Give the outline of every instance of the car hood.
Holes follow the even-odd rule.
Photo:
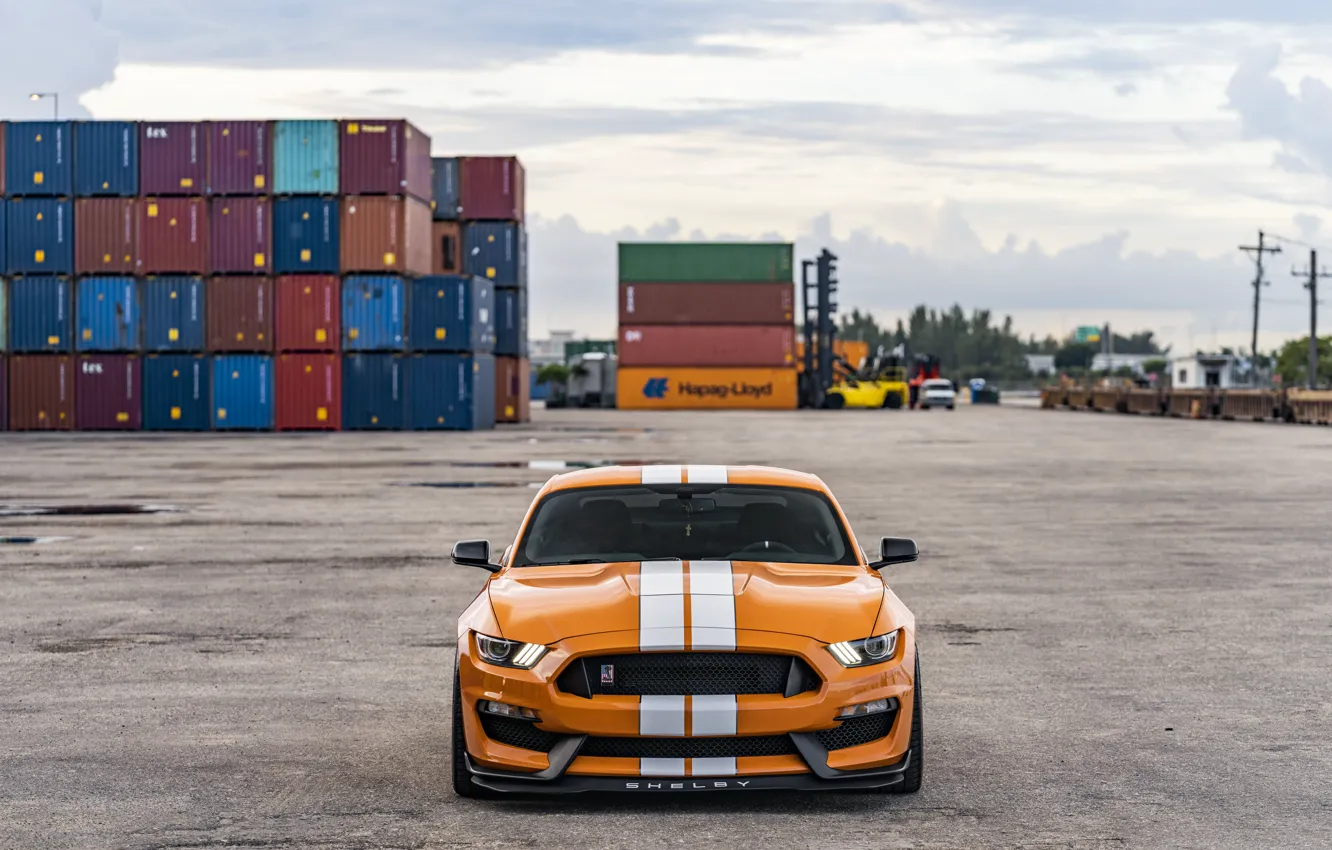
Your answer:
[[[800,635],[829,643],[869,636],[884,599],[883,580],[862,567],[738,562],[708,562],[707,570],[714,575],[729,565],[737,631],[752,630]],[[641,564],[631,563],[516,568],[503,571],[488,584],[491,604],[505,638],[546,645],[579,635],[640,630],[640,592],[643,586]],[[684,562],[682,589],[688,595],[695,587],[690,562]]]

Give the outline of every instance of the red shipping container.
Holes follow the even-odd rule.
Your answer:
[[[66,355],[15,355],[9,361],[9,419],[11,431],[54,430],[66,431],[73,429],[75,422],[73,357]]]
[[[272,352],[274,347],[273,286],[271,279],[266,277],[213,277],[206,282],[205,313],[208,351],[217,352]]]
[[[621,325],[652,324],[733,324],[779,325],[794,322],[794,285],[789,283],[624,283],[620,285],[619,321]]]
[[[209,125],[209,142],[207,160],[207,193],[217,195],[266,195],[272,182],[271,165],[272,126],[267,121],[216,121]]]
[[[75,272],[80,275],[133,275],[138,271],[137,218],[137,201],[132,198],[98,198],[94,199],[80,199],[75,202]]]
[[[207,207],[204,198],[156,198],[148,197],[138,202],[138,265],[142,274],[205,274],[208,267]]]
[[[415,199],[396,196],[351,196],[342,199],[340,232],[341,270],[345,273],[391,273],[427,275],[431,273],[432,249],[431,245],[432,215],[428,204]]]
[[[103,354],[80,356],[78,363],[76,382],[77,407],[76,420],[78,430],[142,430],[141,360],[136,356]]]
[[[201,122],[143,122],[140,129],[140,194],[145,196],[164,195],[204,195],[206,176],[206,125]]]
[[[9,425],[8,412],[8,391],[7,384],[8,364],[4,355],[0,353],[0,431],[4,431],[8,429]],[[0,321],[3,321],[3,316],[0,316]]]
[[[460,218],[464,220],[523,221],[525,214],[525,170],[516,157],[466,157],[461,160],[460,172],[461,206]]]
[[[620,366],[698,366],[795,367],[795,326],[695,325],[668,326],[634,325],[620,327],[617,351]]]
[[[281,276],[276,281],[275,334],[276,347],[279,352],[322,351],[338,351],[341,337],[341,290],[339,277],[331,275],[317,276]]]
[[[432,250],[431,275],[446,275],[461,274],[463,268],[461,223],[456,222],[432,222]]]
[[[272,266],[272,224],[268,199],[261,197],[212,198],[209,211],[209,256],[213,274],[269,274]]]
[[[431,139],[405,120],[345,120],[341,122],[340,167],[340,190],[345,195],[407,195],[429,202],[433,195],[432,181]]]
[[[275,372],[276,429],[280,431],[305,430],[341,430],[341,384],[342,370],[341,357],[336,354],[283,354],[278,356]]]
[[[495,357],[496,390],[495,394],[496,414],[496,421],[500,423],[518,424],[531,422],[531,389],[530,362],[528,358],[502,357]]]

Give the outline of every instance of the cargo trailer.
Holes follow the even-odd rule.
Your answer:
[[[624,325],[679,325],[702,324],[727,325],[774,325],[793,324],[795,315],[794,285],[787,283],[622,283],[619,287],[619,324]]]
[[[275,342],[278,352],[335,352],[339,350],[341,339],[341,283],[337,276],[332,275],[280,276],[275,283]]]
[[[73,430],[75,422],[74,385],[74,358],[69,355],[19,355],[9,357],[9,427],[13,431]]]
[[[405,342],[405,306],[406,292],[403,278],[395,276],[352,275],[343,280],[341,322],[344,351],[380,351],[403,350]]]
[[[325,353],[281,354],[277,356],[275,368],[275,428],[280,431],[335,431],[341,429],[342,407],[341,393],[342,367],[340,355]]]
[[[73,290],[70,278],[48,276],[17,277],[10,282],[8,307],[10,316],[9,348],[15,353],[67,352],[72,349],[71,331],[72,327]]]
[[[207,129],[203,122],[142,122],[140,126],[140,194],[146,196],[202,196],[205,191],[207,173],[206,169]]]
[[[432,223],[428,206],[415,198],[400,196],[348,196],[342,199],[340,237],[341,270],[345,273],[395,273],[425,275],[431,272],[432,249],[431,242]]]
[[[493,352],[496,345],[496,303],[494,287],[486,279],[473,276],[454,275],[425,277],[412,282],[409,303],[410,329],[408,336],[408,348],[417,351],[462,352]]]
[[[709,326],[697,325],[635,325],[620,327],[617,349],[621,366],[762,367],[781,368],[795,368],[795,330],[793,325],[768,326],[748,325]]]
[[[794,369],[653,367],[649,368],[632,368],[621,366],[618,373],[616,405],[621,409],[661,410],[751,409],[766,410],[795,410],[798,406],[798,389],[797,374]]]
[[[496,311],[495,326],[496,342],[494,351],[498,356],[525,357],[529,354],[527,290],[507,287],[497,287],[495,291]]]
[[[493,428],[495,421],[495,358],[488,354],[430,354],[415,354],[407,358],[408,424],[412,430],[483,430]]]
[[[273,204],[273,271],[278,274],[336,274],[340,272],[340,205],[338,199],[314,197],[277,198]]]
[[[386,353],[344,355],[342,392],[343,400],[343,428],[347,430],[403,430],[406,426],[406,372],[403,355]]]
[[[77,122],[73,127],[74,149],[74,194],[81,199],[104,196],[131,198],[138,195],[140,186],[139,127],[136,122],[106,121]]]
[[[199,276],[157,276],[145,278],[142,287],[143,317],[143,349],[152,352],[201,352],[206,348],[205,297],[204,279]]]
[[[213,381],[212,426],[214,430],[272,430],[274,425],[273,382],[273,360],[271,356],[250,354],[246,355],[221,355],[213,357]]]
[[[412,197],[429,204],[432,197],[432,166],[430,153],[431,141],[429,137],[405,120],[356,119],[341,121],[340,168],[340,191],[347,195],[402,195]]]
[[[73,122],[39,122],[8,122],[5,142],[5,193],[10,197],[70,197],[73,193]]]
[[[270,274],[273,266],[272,259],[273,234],[269,199],[262,197],[227,197],[211,199],[209,214],[209,255],[212,274]]]
[[[115,354],[89,354],[78,357],[75,380],[76,394],[75,418],[77,429],[83,431],[142,430],[142,395],[141,362],[137,355]]]
[[[75,273],[82,275],[132,275],[138,273],[138,215],[136,198],[79,198],[74,205],[74,235]]]
[[[206,192],[210,195],[242,196],[267,194],[272,183],[272,124],[267,121],[213,121],[208,126],[208,143]]]
[[[618,251],[618,279],[620,283],[716,282],[792,283],[794,279],[793,263],[794,245],[787,243],[721,243],[678,242],[674,243],[620,243]]]
[[[495,418],[497,422],[514,424],[531,422],[530,403],[531,372],[530,361],[526,358],[504,357],[495,357]]]
[[[75,349],[81,352],[135,352],[141,347],[141,313],[138,281],[131,276],[83,278],[75,285]]]
[[[525,172],[517,157],[466,157],[461,160],[461,210],[458,217],[470,221],[489,221],[522,222],[525,216]]]
[[[207,201],[201,197],[145,197],[138,202],[138,261],[140,273],[147,275],[178,274],[205,274],[209,267],[207,209]]]
[[[212,277],[206,281],[206,306],[205,310],[207,349],[213,352],[270,352],[274,350],[273,284],[271,279],[263,277]]]
[[[524,233],[520,225],[509,223],[469,223],[464,226],[463,249],[463,273],[484,277],[490,280],[497,286],[526,286],[527,274]]]
[[[143,429],[153,431],[205,431],[209,429],[212,371],[212,366],[209,356],[200,354],[154,355],[145,357],[142,364],[143,376]]]
[[[15,197],[6,201],[6,237],[7,269],[9,274],[46,274],[67,275],[75,272],[74,255],[73,208],[71,201],[64,199],[33,197]]]
[[[432,198],[432,206],[433,216],[436,221],[455,221],[459,219],[461,202],[460,185],[460,159],[453,157],[437,157],[432,160],[433,193]]]
[[[277,195],[337,195],[339,191],[339,129],[336,120],[285,120],[274,122],[273,173],[273,193]]]

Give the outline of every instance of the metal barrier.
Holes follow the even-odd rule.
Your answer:
[[[1163,413],[1163,404],[1162,395],[1159,390],[1152,390],[1134,389],[1127,391],[1125,398],[1125,412],[1133,414],[1142,414],[1159,415]]]
[[[1210,418],[1212,414],[1212,398],[1209,390],[1171,390],[1168,397],[1167,412],[1174,417],[1193,418],[1197,419]]]
[[[1047,387],[1042,389],[1041,394],[1041,409],[1055,409],[1061,406],[1067,406],[1067,392],[1064,388],[1054,387]]]
[[[1287,403],[1290,419],[1295,422],[1305,424],[1332,425],[1332,391],[1291,390],[1287,396]]]
[[[1125,412],[1125,391],[1119,388],[1109,389],[1094,389],[1091,395],[1091,407],[1098,412]]]
[[[1281,418],[1281,392],[1274,390],[1224,390],[1219,401],[1220,418],[1231,420],[1240,419],[1258,421]]]

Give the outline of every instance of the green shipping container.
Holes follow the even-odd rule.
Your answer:
[[[586,354],[596,352],[610,354],[614,354],[616,350],[616,340],[573,340],[565,343],[564,352],[564,360],[566,365],[576,357]]]
[[[792,282],[794,245],[787,243],[620,243],[619,248],[619,282],[626,283],[707,282]]]

